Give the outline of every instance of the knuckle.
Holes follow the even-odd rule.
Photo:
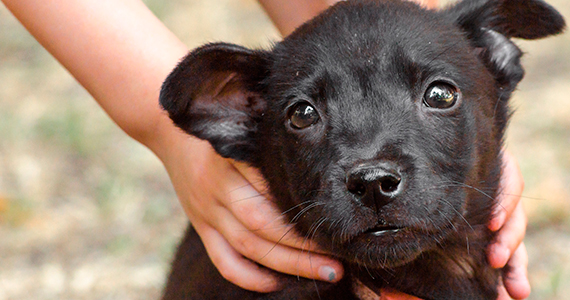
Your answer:
[[[228,262],[228,257],[221,253],[219,253],[213,249],[209,248],[215,251],[208,251],[208,254],[212,262],[216,268],[219,272],[224,278],[231,277],[234,272],[235,271],[231,268],[232,264]]]
[[[231,258],[220,258],[216,261],[212,260],[220,275],[226,280],[244,289],[252,291],[263,292],[270,292],[275,290],[275,283],[272,277],[265,275],[261,278],[259,278],[259,274],[255,274],[256,270],[240,263],[239,259],[229,257]],[[256,280],[251,279],[251,274],[255,278],[256,276]],[[244,275],[244,272],[254,272],[247,274]]]
[[[263,201],[258,201],[257,197],[264,197],[260,195],[253,195],[249,200],[253,201],[233,201],[234,205],[233,210],[238,218],[239,218],[245,227],[251,230],[259,230],[264,229],[271,223],[274,218],[270,211],[268,211],[264,205]]]
[[[236,267],[238,263],[234,261],[234,256],[230,255],[226,255],[223,253],[215,253],[210,253],[210,258],[212,262],[222,277],[228,281],[238,285],[242,284],[240,281],[239,272]]]
[[[521,173],[518,173],[519,175],[516,181],[516,187],[520,195],[524,189],[525,185],[525,183],[524,178],[523,178]]]
[[[247,215],[246,222],[246,226],[251,229],[256,230],[260,230],[265,228],[270,222],[267,215],[262,213],[258,210],[254,209],[250,209],[249,213]]]
[[[232,283],[236,284],[240,283],[239,280],[238,272],[233,268],[231,263],[229,263],[222,259],[222,260],[218,261],[218,263],[216,266],[221,276],[228,281],[232,282]]]
[[[232,245],[236,250],[238,252],[244,256],[254,260],[255,256],[256,258],[257,248],[254,244],[253,240],[251,239],[249,234],[245,234],[239,233],[241,234],[236,234],[232,239]]]
[[[524,191],[525,186],[525,182],[523,177],[521,176],[523,175],[521,175],[518,188],[519,188],[519,189],[522,194],[523,189]]]

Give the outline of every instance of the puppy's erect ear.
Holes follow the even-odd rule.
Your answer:
[[[520,64],[521,51],[515,44],[511,42],[509,38],[537,39],[560,33],[565,29],[565,22],[563,18],[553,7],[541,0],[465,0],[447,9],[443,13],[451,17],[466,33],[473,45],[481,50],[481,58],[494,75],[499,85],[505,92],[504,96],[509,96],[523,76],[524,72]]]
[[[248,162],[251,160],[251,155],[255,148],[255,140],[254,135],[257,129],[257,124],[267,105],[262,97],[263,81],[268,73],[268,53],[260,51],[254,51],[235,45],[218,43],[204,46],[195,50],[185,57],[167,78],[162,87],[160,95],[160,104],[167,112],[176,125],[188,133],[202,139],[209,141],[216,151],[222,156]]]

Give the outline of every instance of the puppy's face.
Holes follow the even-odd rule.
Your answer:
[[[318,241],[324,247],[353,261],[375,267],[393,266],[408,262],[422,252],[433,248],[452,232],[480,224],[466,218],[468,202],[473,191],[494,195],[499,173],[496,160],[500,146],[502,126],[495,126],[495,120],[505,122],[506,103],[498,103],[494,78],[479,59],[478,54],[456,27],[411,5],[398,4],[396,9],[388,2],[385,6],[373,5],[346,9],[338,8],[319,20],[304,27],[276,47],[266,90],[267,108],[259,124],[260,164],[282,208],[304,236]],[[494,203],[491,198],[477,205],[478,214],[487,213]]]
[[[455,235],[462,234],[484,225],[491,213],[500,173],[499,152],[508,113],[506,101],[523,74],[519,61],[521,53],[508,37],[536,38],[559,32],[564,25],[559,15],[543,2],[533,1],[532,8],[514,5],[509,1],[479,1],[461,4],[441,12],[426,11],[413,4],[393,1],[350,1],[339,4],[300,28],[269,52],[251,50],[228,44],[207,45],[191,53],[168,78],[161,93],[161,103],[177,126],[200,138],[208,140],[221,155],[248,162],[262,171],[280,208],[301,236],[317,241],[321,247],[349,261],[377,268],[394,267],[411,261],[423,252],[435,249]],[[536,19],[537,15],[548,16],[549,22],[521,28],[506,16],[496,16],[503,11],[518,12],[517,18]]]

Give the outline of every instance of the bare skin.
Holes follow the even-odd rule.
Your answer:
[[[188,50],[147,8],[141,0],[55,0],[43,1],[21,0],[1,0],[35,37],[86,89],[107,113],[126,133],[152,150],[164,163],[183,208],[202,239],[210,257],[223,276],[235,284],[246,289],[262,292],[279,290],[278,282],[254,262],[280,272],[315,279],[335,282],[342,278],[343,268],[339,262],[322,253],[307,241],[293,234],[272,205],[264,191],[263,180],[254,168],[219,157],[207,143],[187,136],[175,127],[158,105],[158,95],[162,82]],[[526,274],[527,256],[522,242],[526,226],[526,218],[519,199],[524,185],[517,162],[506,153],[500,208],[488,227],[499,232],[497,242],[489,247],[489,262],[497,268],[510,264],[513,271],[505,276],[499,299],[521,299],[528,296],[530,288]],[[259,0],[284,36],[335,1],[317,0]],[[412,299],[395,291],[386,291],[382,299]],[[430,0],[425,5],[433,8],[436,3]]]
[[[310,19],[331,5],[332,5],[340,1],[338,0],[293,0],[289,1],[275,0],[258,0],[275,25],[283,36],[290,34],[294,29],[306,21]],[[437,6],[438,0],[409,0],[420,4],[428,8],[436,8]]]

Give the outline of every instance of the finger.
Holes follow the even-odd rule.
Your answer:
[[[382,289],[379,300],[420,300],[420,298],[419,298],[402,293],[395,290],[389,289]]]
[[[268,190],[267,184],[265,180],[258,170],[248,165],[248,164],[231,160],[231,162],[239,173],[251,183],[255,189],[261,193],[265,194]]]
[[[381,296],[379,300],[420,300],[419,298],[409,295],[403,293],[398,291],[386,288],[381,290]]]
[[[258,188],[262,188],[262,179],[255,169],[247,167],[234,176],[228,177],[227,185],[230,186],[229,191],[222,201],[227,208],[235,217],[246,228],[257,235],[272,242],[314,252],[322,252],[317,249],[316,245],[309,240],[299,237],[293,229],[293,225],[284,223],[285,218],[284,214],[278,212],[274,204],[264,195],[259,192]],[[238,175],[243,171],[253,181],[248,181],[243,177]],[[257,182],[257,187],[254,186],[253,182]]]
[[[511,298],[508,293],[504,286],[504,285],[501,284],[498,288],[498,295],[497,300],[511,300]]]
[[[494,216],[488,225],[488,228],[493,231],[499,230],[509,218],[519,202],[524,188],[524,182],[520,168],[515,158],[508,151],[504,150],[502,153],[503,166],[502,167],[502,174],[500,184],[500,192],[498,196],[498,204],[495,211]]]
[[[513,254],[508,263],[509,268],[507,268],[508,272],[503,275],[503,280],[507,293],[514,299],[525,299],[530,295],[531,289],[528,277],[527,269],[528,265],[528,255],[524,243],[522,243]]]
[[[522,203],[519,203],[510,218],[501,229],[498,233],[495,242],[489,246],[489,263],[495,268],[501,268],[505,266],[511,256],[521,243],[524,237],[526,231],[527,219],[523,209]]]
[[[231,234],[226,235],[231,246],[238,252],[244,256],[266,267],[279,272],[311,279],[333,282],[337,282],[342,277],[343,269],[341,264],[334,259],[308,251],[297,249],[274,242],[266,240],[251,232],[231,216],[231,212],[222,210],[216,213],[222,215],[221,222],[217,230],[221,232],[231,232]]]
[[[283,214],[279,214],[273,206],[273,204],[264,197],[258,194],[256,190],[250,186],[245,186],[231,192],[227,197],[232,202],[226,206],[245,228],[257,235],[275,243],[305,250],[310,250],[314,252],[317,250],[315,245],[309,240],[299,237],[293,229],[293,225],[284,223],[285,218]]]
[[[251,261],[245,258],[233,249],[233,247],[226,241],[224,237],[215,230],[204,223],[192,224],[200,236],[208,254],[212,262],[223,277],[234,284],[244,289],[264,293],[276,291],[280,288],[278,281],[269,271],[260,267]]]

